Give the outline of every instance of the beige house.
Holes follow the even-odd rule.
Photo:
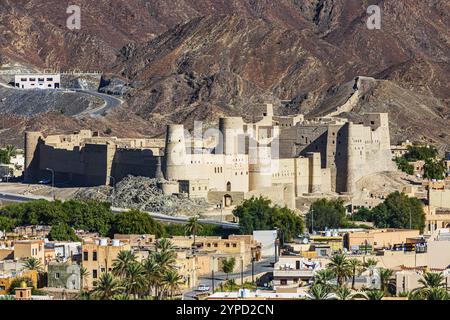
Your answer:
[[[120,251],[132,250],[130,244],[124,243],[119,240],[111,240],[103,238],[101,239],[97,239],[89,243],[83,243],[82,248],[82,266],[86,268],[89,273],[88,276],[83,279],[83,285],[89,289],[92,289],[96,284],[101,274],[112,271],[112,265],[117,256]]]
[[[22,260],[26,260],[29,258],[35,258],[39,260],[42,266],[45,266],[45,257],[44,240],[15,240],[14,243],[14,259]]]
[[[372,247],[373,249],[377,249],[390,248],[397,244],[406,243],[408,238],[418,237],[420,234],[419,230],[397,229],[393,229],[388,228],[384,229],[370,229],[362,231],[351,231],[346,233],[344,237],[344,242],[345,246],[348,250],[352,250],[354,248],[367,245]]]

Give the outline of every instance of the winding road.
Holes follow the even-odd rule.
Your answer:
[[[103,99],[105,103],[101,106],[93,109],[88,109],[76,115],[75,117],[79,117],[85,115],[89,115],[95,117],[102,116],[109,111],[123,104],[123,100],[114,96],[97,92],[80,89],[71,89],[74,91],[79,93],[86,94]]]

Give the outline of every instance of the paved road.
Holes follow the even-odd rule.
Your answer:
[[[254,274],[257,275],[263,273],[269,272],[273,272],[273,266],[271,266],[271,262],[274,260],[266,259],[255,263],[255,267]],[[227,277],[226,273],[220,272],[215,272],[214,277],[214,284],[216,289],[220,287],[220,284],[225,282]],[[198,280],[198,284],[203,284],[208,286],[212,288],[212,274],[207,276],[201,276]],[[194,300],[197,293],[193,290],[184,293],[183,296],[185,300]],[[237,272],[229,275],[228,279],[235,279],[237,284],[239,285],[241,280],[241,273]],[[248,277],[252,275],[251,264],[244,270],[243,274],[244,278]]]
[[[72,89],[76,92],[77,92],[90,95],[97,97],[98,97],[104,100],[104,104],[102,106],[92,109],[86,110],[75,116],[77,117],[87,114],[96,117],[101,116],[110,110],[115,108],[121,105],[124,101],[121,99],[114,96],[97,92],[79,89]]]
[[[54,200],[50,197],[41,196],[33,195],[20,195],[12,193],[0,192],[0,200],[3,200],[15,202],[26,202],[34,200],[43,199],[50,201]],[[171,216],[158,213],[154,213],[148,212],[155,220],[167,222],[178,223],[186,223],[189,219],[189,217],[181,216]],[[223,222],[211,220],[203,219],[199,219],[200,222],[206,224],[218,225],[226,229],[239,229],[238,224],[229,222]],[[113,213],[118,213],[123,212],[129,209],[117,208],[112,208]]]
[[[51,90],[61,92],[75,92],[89,95],[101,98],[105,103],[101,106],[93,109],[85,110],[73,117],[80,117],[84,115],[89,115],[95,117],[101,116],[107,112],[119,106],[125,102],[117,97],[110,95],[93,91],[86,90],[82,89],[72,88],[61,88],[57,89],[49,89]],[[2,82],[0,82],[0,86],[10,89],[15,90],[24,90],[9,85]]]

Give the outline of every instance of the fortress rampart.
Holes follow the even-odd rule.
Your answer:
[[[332,193],[351,194],[357,181],[364,176],[377,172],[395,170],[390,149],[388,115],[379,113],[367,114],[364,123],[357,124],[341,118],[328,117],[305,120],[302,115],[290,116],[273,116],[272,106],[268,105],[267,110],[256,123],[245,123],[241,117],[228,117],[219,119],[219,133],[215,139],[210,136],[192,138],[183,125],[168,125],[165,139],[121,139],[113,137],[102,137],[88,130],[83,130],[76,134],[44,136],[38,132],[26,132],[25,137],[25,180],[30,183],[49,176],[48,168],[55,170],[55,180],[81,186],[103,185],[110,183],[112,178],[116,182],[128,175],[164,178],[168,183],[161,182],[162,190],[168,193],[186,193],[192,197],[203,197],[207,199],[222,199],[222,206],[233,205],[233,199],[243,199],[252,194],[263,193],[285,198],[285,203],[291,205],[297,197]]]

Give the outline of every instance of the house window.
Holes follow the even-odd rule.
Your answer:
[[[233,244],[233,247],[236,248],[237,246],[237,244]]]
[[[216,243],[214,243],[214,247],[218,247],[218,244]]]
[[[86,251],[84,252],[83,253],[83,259],[84,261],[88,261],[88,252]]]
[[[59,279],[60,277],[60,273],[55,273],[55,279]]]
[[[92,270],[92,275],[95,280],[98,276],[97,270],[95,269]]]
[[[281,279],[280,282],[281,285],[287,285],[287,279]]]
[[[47,78],[47,81],[53,81],[53,78]]]
[[[226,247],[230,247],[230,244],[228,243],[226,243]]]

